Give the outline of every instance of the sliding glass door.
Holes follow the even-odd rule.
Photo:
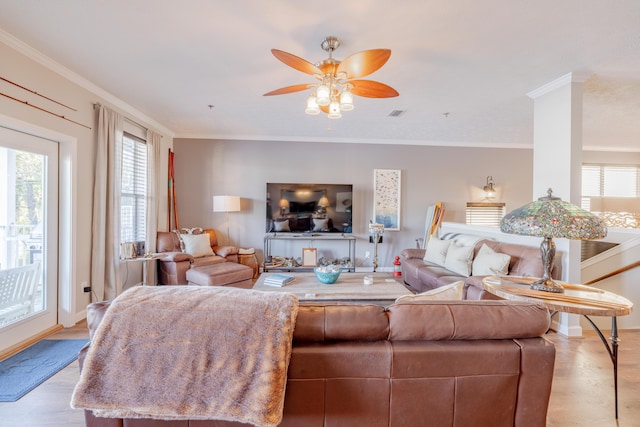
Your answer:
[[[41,333],[57,324],[58,271],[57,267],[58,225],[58,143],[0,126],[0,352]]]

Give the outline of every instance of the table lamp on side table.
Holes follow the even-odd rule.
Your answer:
[[[556,251],[554,242],[552,238],[556,237],[578,240],[603,239],[607,234],[607,229],[601,218],[579,207],[552,196],[552,190],[548,189],[548,197],[542,197],[519,208],[505,215],[501,221],[500,228],[502,232],[512,234],[543,237],[540,248],[543,265],[543,277],[530,285],[532,289],[542,291],[560,293],[564,292],[562,286],[553,281],[550,274]]]

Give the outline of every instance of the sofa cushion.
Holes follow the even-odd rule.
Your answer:
[[[447,252],[452,242],[451,240],[442,240],[432,235],[427,244],[426,251],[424,257],[424,261],[431,262],[438,265],[444,265],[446,257]]]
[[[445,286],[444,286],[425,292],[413,295],[405,295],[397,298],[395,302],[406,301],[439,300],[461,300],[464,286],[464,281],[458,281]]]
[[[548,310],[544,305],[526,302],[485,300],[479,301],[403,301],[387,307],[390,325],[389,339],[393,341],[416,340],[465,340],[539,337],[546,332],[550,324],[550,316]]]
[[[496,252],[485,244],[482,245],[474,259],[472,265],[472,274],[475,276],[498,275],[504,275],[508,274],[508,270],[511,257],[506,254]]]
[[[474,249],[474,246],[460,246],[454,243],[450,245],[446,254],[444,265],[444,267],[453,272],[461,275],[467,277],[471,274],[471,268]]]
[[[389,330],[387,317],[384,307],[372,304],[326,303],[319,305],[308,303],[302,303],[299,308],[293,338],[295,342],[314,342],[358,340],[363,341],[374,341],[384,339],[388,336]]]
[[[180,238],[184,244],[184,248],[183,252],[191,255],[196,258],[198,257],[211,256],[215,255],[213,251],[210,246],[210,239],[208,234],[181,234]]]

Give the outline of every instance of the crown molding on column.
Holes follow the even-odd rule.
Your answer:
[[[527,93],[527,96],[533,99],[535,99],[569,83],[583,83],[590,77],[591,73],[583,72],[571,72],[560,77],[534,90]]]
[[[48,69],[65,78],[101,98],[108,103],[135,117],[137,121],[142,121],[161,132],[170,138],[174,138],[175,132],[143,113],[117,97],[45,55],[17,38],[11,34],[0,28],[0,42],[3,43]]]

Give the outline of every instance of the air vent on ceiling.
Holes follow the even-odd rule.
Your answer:
[[[393,110],[387,115],[390,117],[399,117],[402,115],[407,111],[405,110]]]

